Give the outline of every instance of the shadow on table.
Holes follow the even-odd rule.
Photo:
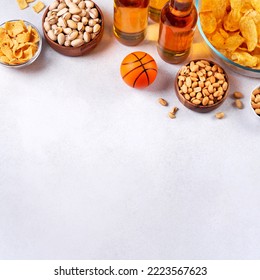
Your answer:
[[[158,71],[156,79],[153,84],[143,90],[143,91],[158,94],[163,94],[168,91],[174,92],[174,86],[175,76],[177,71],[176,69],[176,73],[174,71],[170,73],[169,71],[166,71],[161,67]]]

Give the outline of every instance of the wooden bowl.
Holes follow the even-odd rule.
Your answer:
[[[44,36],[49,46],[59,53],[66,56],[76,57],[77,56],[81,56],[86,54],[93,50],[98,44],[101,40],[104,32],[104,16],[100,8],[95,4],[95,8],[98,10],[101,21],[100,26],[101,24],[101,28],[99,32],[94,39],[93,39],[89,42],[82,45],[78,47],[74,47],[70,46],[69,47],[58,44],[58,42],[50,39],[44,27],[44,22],[46,17],[49,10],[49,7],[46,9],[43,15],[42,22],[42,28]]]
[[[209,74],[209,71],[205,70],[207,75],[205,77],[206,81],[203,82],[206,83],[209,78],[217,73],[221,74],[225,79],[221,86],[221,88],[226,81],[226,83],[224,87],[225,89],[222,95],[221,99],[217,100],[219,98],[214,96],[214,104],[208,104],[203,102],[205,96],[209,97],[208,93],[203,89],[205,88],[208,92],[208,87],[204,85],[203,87],[198,85],[192,89],[193,92],[197,91],[196,94],[200,91],[202,95],[200,104],[195,104],[192,101],[193,96],[190,96],[190,100],[188,97],[183,91],[187,91],[181,85],[180,79],[183,79],[179,76],[190,77],[191,74],[188,72],[198,73],[196,72],[200,71],[204,68],[199,66],[199,71],[189,71],[191,61],[182,67],[178,72],[176,76],[175,83],[176,94],[180,102],[187,108],[197,112],[204,113],[209,112],[219,107],[226,99],[228,94],[229,84],[228,77],[226,73],[223,68],[216,63],[212,61],[204,59],[197,59],[193,61],[196,66],[198,62],[202,62],[205,65],[204,70],[209,68],[205,66],[209,66],[212,68],[215,64],[214,70],[215,68],[219,69],[216,72],[212,71],[213,75]],[[199,76],[195,77],[194,78],[192,82],[196,82],[197,78],[199,82],[204,79]],[[218,95],[220,90],[218,87],[214,87],[218,93]],[[183,72],[186,66],[187,73]],[[220,80],[215,77],[216,83]],[[223,73],[219,73],[220,70]],[[203,106],[202,102],[205,104]],[[201,88],[201,91],[198,89]],[[187,84],[190,85],[190,83]],[[196,95],[195,98],[196,100]]]

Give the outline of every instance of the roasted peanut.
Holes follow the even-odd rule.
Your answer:
[[[172,112],[174,114],[176,114],[179,109],[178,107],[173,107]]]
[[[177,78],[178,92],[188,101],[196,105],[206,106],[214,104],[220,101],[227,94],[228,86],[227,78],[222,68],[221,68],[215,64],[202,60],[198,61],[192,61],[187,65],[182,67]]]
[[[169,111],[168,116],[172,119],[176,118],[176,115],[171,112],[170,113]]]
[[[238,99],[240,99],[244,97],[244,95],[240,92],[234,92],[233,94],[233,98]]]
[[[168,102],[164,99],[163,98],[159,98],[158,101],[162,106],[168,106]]]
[[[225,117],[225,114],[223,112],[219,112],[215,114],[215,116],[217,119],[221,119]]]
[[[251,105],[253,109],[258,116],[260,116],[260,88],[258,88],[254,90],[251,95]]]
[[[236,99],[235,102],[235,106],[239,109],[243,109],[244,106],[241,100],[240,99]]]
[[[255,113],[258,115],[260,115],[260,109],[255,109]]]

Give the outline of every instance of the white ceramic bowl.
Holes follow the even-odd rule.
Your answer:
[[[260,114],[258,114],[256,113],[254,108],[252,106],[252,99],[253,93],[254,91],[258,91],[259,93],[258,94],[260,95],[260,86],[254,90],[250,95],[250,101],[249,99],[250,106],[252,110],[254,115],[259,119],[260,119]],[[259,106],[260,108],[260,105]]]

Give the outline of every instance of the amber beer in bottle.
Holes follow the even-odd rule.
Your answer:
[[[154,21],[158,23],[160,20],[160,16],[161,10],[168,0],[150,0],[149,9],[149,17]]]
[[[160,24],[158,41],[157,48],[159,54],[162,59],[169,63],[174,63],[172,64],[180,63],[188,57],[192,43],[195,29],[197,21],[197,12],[193,2],[193,0],[169,0],[163,8],[161,12]]]
[[[133,46],[138,44],[144,40],[148,23],[148,14],[149,0],[114,0],[114,23],[113,30],[115,35],[119,42],[126,45]]]

